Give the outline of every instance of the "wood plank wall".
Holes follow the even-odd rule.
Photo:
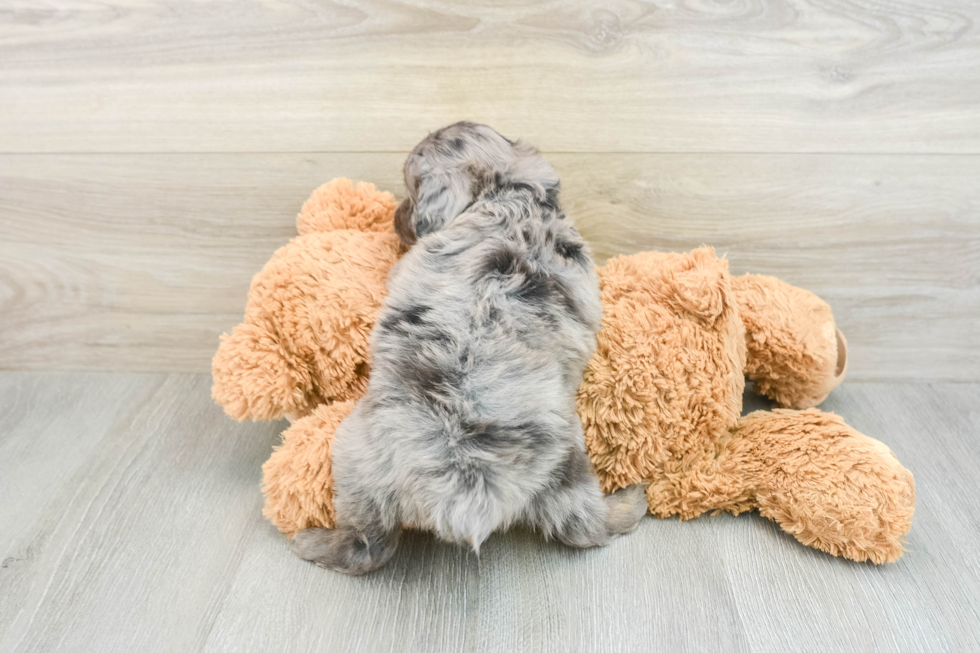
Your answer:
[[[462,118],[482,121],[541,146],[560,171],[567,209],[601,258],[646,249],[686,249],[710,243],[730,259],[733,271],[776,274],[829,300],[851,344],[851,380],[979,380],[980,368],[980,4],[973,1],[699,0],[491,3],[366,0],[344,2],[109,0],[102,2],[21,3],[0,12],[0,369],[207,371],[218,335],[240,321],[250,276],[294,233],[294,215],[311,189],[335,175],[370,180],[398,194],[403,155],[429,130]]]

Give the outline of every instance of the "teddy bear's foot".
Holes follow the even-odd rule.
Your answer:
[[[773,520],[802,543],[855,561],[893,562],[903,554],[902,538],[909,530],[914,509],[915,491],[913,477],[886,445],[849,427],[839,416],[810,409],[802,411],[791,410],[757,411],[741,419],[726,452],[725,464],[731,469],[752,470],[746,484],[754,488],[754,500],[761,514]]]
[[[746,332],[747,357],[745,374],[754,382],[758,391],[785,407],[802,409],[816,406],[843,381],[847,370],[847,341],[836,326],[830,307],[813,293],[790,285],[774,277],[747,274],[733,279],[732,284]]]
[[[828,392],[838,386],[844,379],[846,375],[848,366],[848,358],[847,341],[840,329],[835,329],[837,359],[836,360],[834,376]]]
[[[263,474],[262,491],[265,497],[264,516],[283,533],[291,536],[298,531],[312,527],[333,527],[335,523],[333,503],[333,481],[331,469],[332,444],[336,428],[354,408],[354,401],[318,406],[311,414],[295,421],[282,435],[282,444],[275,449],[262,468]]]

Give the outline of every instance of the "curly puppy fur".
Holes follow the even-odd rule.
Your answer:
[[[586,245],[559,207],[559,181],[551,165],[531,146],[506,139],[485,125],[457,123],[431,134],[412,151],[405,165],[406,199],[396,211],[396,230],[411,249],[390,272],[387,299],[372,335],[373,367],[367,393],[337,430],[333,453],[337,529],[305,529],[293,538],[294,551],[301,557],[346,574],[361,574],[382,566],[394,553],[402,524],[430,530],[445,540],[478,549],[491,533],[517,522],[528,523],[549,537],[578,548],[604,545],[617,535],[631,531],[646,511],[644,488],[638,484],[603,497],[586,453],[581,423],[576,411],[576,392],[594,348],[602,314],[597,276]]]

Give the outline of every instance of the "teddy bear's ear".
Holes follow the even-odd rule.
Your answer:
[[[731,291],[727,261],[718,258],[715,254],[713,248],[699,248],[683,256],[665,278],[674,295],[669,300],[678,310],[688,313],[710,323],[718,319],[728,307],[729,311],[735,304]]]
[[[318,402],[318,398],[309,396],[308,389],[313,387],[307,366],[293,361],[275,337],[262,327],[247,323],[236,326],[231,335],[223,334],[219,348],[212,362],[213,387],[211,396],[235,420],[274,420],[282,418],[288,414],[301,415],[308,413]]]
[[[397,204],[391,193],[377,190],[373,184],[364,182],[355,183],[345,178],[337,178],[319,187],[304,204],[297,218],[297,228],[300,235],[343,229],[382,232],[394,231],[394,212]]]

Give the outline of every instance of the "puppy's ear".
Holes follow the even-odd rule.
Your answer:
[[[451,170],[431,173],[425,176],[421,183],[411,222],[416,237],[421,238],[440,229],[461,213],[473,202],[478,191],[476,182],[478,175],[467,169],[458,168]]]
[[[412,224],[413,206],[410,199],[406,198],[400,203],[395,212],[394,217],[394,226],[396,232],[405,246],[410,247],[415,243],[416,239]]]

